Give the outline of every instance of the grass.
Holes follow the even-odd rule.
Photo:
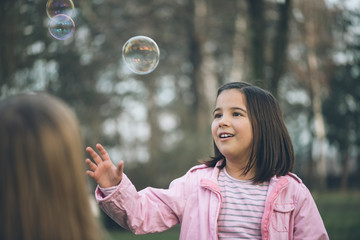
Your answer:
[[[132,232],[128,231],[123,231],[111,232],[108,240],[178,240],[179,238],[180,226],[176,226],[164,232],[151,234],[141,235],[134,235]]]
[[[320,213],[323,219],[324,223],[329,235],[330,239],[335,240],[356,240],[360,239],[360,191],[353,191],[346,193],[338,192],[318,193],[314,193],[313,195],[318,207]]]
[[[347,193],[341,192],[332,192],[320,193],[314,192],[313,196],[317,205],[331,240],[356,240],[360,239],[360,191],[352,191]],[[110,232],[108,240],[175,240],[179,239],[179,227],[177,226],[169,230],[161,233],[142,235],[135,235],[128,231],[124,231]]]

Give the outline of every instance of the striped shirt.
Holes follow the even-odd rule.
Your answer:
[[[261,222],[265,207],[265,204],[269,183],[265,182],[260,184],[253,184],[251,180],[242,181],[229,176],[224,167],[220,172],[218,179],[221,195],[222,193],[223,200],[218,219],[218,235],[219,239],[224,239],[228,240],[233,239],[261,239]]]

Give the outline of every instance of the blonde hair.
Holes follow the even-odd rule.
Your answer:
[[[69,240],[73,239],[80,240],[100,240],[102,235],[101,229],[90,207],[85,175],[83,144],[76,116],[64,102],[52,96],[44,94],[24,94],[11,97],[0,104],[0,189],[1,193],[0,204],[0,239],[49,240]]]

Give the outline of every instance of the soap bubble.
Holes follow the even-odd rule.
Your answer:
[[[46,11],[49,18],[52,18],[56,16],[56,15],[63,14],[68,16],[71,17],[73,13],[74,9],[74,5],[72,1],[73,0],[48,0],[46,7]]]
[[[50,20],[48,28],[51,35],[55,38],[59,40],[64,40],[70,38],[73,34],[75,30],[75,24],[73,20],[68,16],[63,14],[59,14],[50,19]]]
[[[140,75],[147,74],[153,71],[157,66],[159,62],[160,55],[160,51],[155,41],[148,37],[144,36],[136,36],[129,39],[124,45],[122,51],[122,55],[125,62],[128,68],[133,72]]]

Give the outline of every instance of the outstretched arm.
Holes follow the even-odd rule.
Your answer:
[[[97,144],[96,147],[99,152],[100,152],[100,156],[93,148],[87,146],[86,150],[94,161],[93,163],[88,157],[85,161],[88,166],[90,170],[86,170],[86,174],[92,178],[98,183],[101,188],[106,188],[118,185],[121,182],[123,174],[123,161],[120,161],[116,167],[111,160],[107,152],[101,144]]]

